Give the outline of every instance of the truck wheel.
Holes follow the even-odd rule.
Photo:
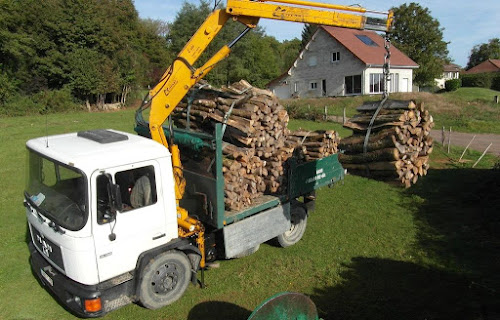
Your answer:
[[[191,266],[188,258],[184,253],[177,251],[169,251],[159,255],[151,260],[143,269],[141,273],[140,282],[138,293],[140,302],[143,306],[149,309],[157,309],[170,304],[179,299],[183,294],[189,285],[191,273]]]
[[[298,242],[302,237],[306,229],[307,223],[307,212],[303,207],[299,206],[294,206],[291,211],[291,226],[289,230],[280,235],[276,237],[277,241],[281,247],[288,247]]]

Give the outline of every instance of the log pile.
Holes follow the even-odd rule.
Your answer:
[[[227,210],[239,210],[251,204],[253,200],[265,194],[283,194],[287,185],[286,176],[286,162],[294,153],[294,149],[302,142],[300,147],[304,152],[304,160],[307,161],[335,153],[337,149],[338,135],[333,131],[310,132],[306,134],[302,131],[291,134],[287,127],[289,119],[287,112],[272,92],[252,87],[248,82],[242,80],[220,90],[211,89],[198,89],[190,94],[178,106],[172,115],[175,126],[182,128],[188,128],[212,134],[216,122],[226,124],[223,139],[223,169],[225,184],[225,205]]]
[[[311,161],[323,158],[338,152],[338,144],[340,140],[338,133],[332,130],[305,131],[300,129],[297,131],[290,132],[286,144],[300,150],[300,157],[306,161]]]
[[[367,103],[357,108],[358,113],[343,126],[354,131],[352,136],[342,139],[338,147],[344,152],[338,156],[342,164],[350,173],[382,179],[395,179],[407,188],[416,183],[419,177],[427,175],[429,155],[432,151],[433,140],[430,136],[430,132],[434,124],[432,117],[424,107],[423,103],[416,103],[412,101],[404,101],[388,100],[373,121],[371,132],[368,139],[365,152],[364,147],[365,137],[371,120],[380,102]]]

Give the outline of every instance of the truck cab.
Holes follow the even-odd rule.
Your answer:
[[[28,224],[31,236],[32,266],[42,283],[50,289],[76,313],[85,316],[96,316],[132,301],[124,295],[106,293],[106,283],[113,283],[113,289],[118,284],[124,284],[134,291],[133,279],[142,255],[150,250],[178,240],[178,229],[171,160],[169,151],[160,144],[152,140],[138,136],[110,130],[95,130],[33,139],[27,142],[28,156],[28,169],[25,202]],[[89,301],[101,298],[101,308],[93,307]]]

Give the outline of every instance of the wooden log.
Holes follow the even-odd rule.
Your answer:
[[[415,109],[416,105],[414,101],[398,100],[387,100],[383,107],[383,109]],[[375,101],[377,102],[367,102],[360,106],[361,107],[356,108],[357,111],[362,112],[374,111],[379,107],[380,101]]]
[[[344,127],[352,130],[356,132],[366,132],[368,128],[368,125],[360,124],[348,121],[342,125],[344,126]],[[374,131],[378,131],[385,128],[390,127],[401,126],[405,123],[402,121],[399,121],[395,122],[391,122],[383,123],[372,126],[372,130]]]
[[[383,149],[375,150],[374,151],[352,155],[343,154],[339,154],[339,160],[342,164],[347,163],[361,163],[374,162],[391,161],[395,161],[400,159],[400,154],[397,148],[387,148]]]
[[[355,164],[347,163],[343,164],[343,167],[349,170],[349,169],[360,170],[366,170],[367,167],[370,170],[379,170],[383,171],[390,170],[397,170],[401,169],[404,164],[404,162],[400,160],[396,161],[386,162],[376,162],[361,164]]]

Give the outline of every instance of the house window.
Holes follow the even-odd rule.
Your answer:
[[[374,42],[371,38],[365,35],[356,35],[356,37],[366,45],[374,47],[378,47],[378,44]]]
[[[340,52],[333,52],[331,58],[332,58],[332,62],[340,61]]]
[[[370,74],[370,93],[382,93],[384,90],[384,85],[383,74],[381,73],[377,73],[373,74]]]
[[[354,75],[352,76],[346,76],[345,79],[345,94],[360,94],[361,92],[361,75]]]
[[[315,56],[310,56],[308,60],[308,66],[312,67],[317,65],[317,57]]]
[[[299,90],[299,82],[294,82],[294,93],[297,93]]]
[[[381,73],[376,73],[374,74],[370,74],[370,93],[383,93],[384,89],[384,75]],[[389,85],[389,91],[392,92],[399,92],[399,74],[390,73]]]
[[[310,85],[310,90],[316,90],[318,86],[318,83],[316,82],[311,82]]]
[[[399,74],[390,73],[390,82],[389,84],[390,92],[399,92]]]

